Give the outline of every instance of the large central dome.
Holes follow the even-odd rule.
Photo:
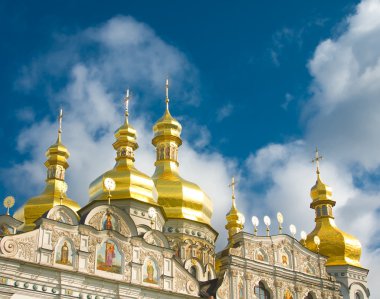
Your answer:
[[[156,168],[155,172],[152,177],[158,193],[158,202],[164,209],[167,217],[173,219],[186,219],[208,224],[210,224],[212,213],[212,202],[202,189],[197,185],[182,178],[179,174],[178,165],[178,149],[182,142],[180,136],[182,129],[181,125],[176,119],[172,117],[169,111],[169,101],[167,92],[166,101],[166,109],[164,115],[153,125],[154,136],[152,143],[156,148],[156,160],[155,164]]]

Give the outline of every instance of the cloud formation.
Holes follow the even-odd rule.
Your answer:
[[[50,97],[49,104],[52,108],[64,105],[63,142],[71,153],[67,175],[69,189],[68,194],[82,205],[88,203],[88,185],[100,174],[113,167],[115,154],[112,145],[114,141],[113,132],[122,124],[123,110],[122,95],[124,87],[131,86],[133,95],[130,105],[130,123],[137,129],[139,148],[136,152],[136,166],[147,174],[153,174],[155,154],[154,148],[151,144],[152,135],[152,126],[158,115],[154,115],[152,106],[161,106],[164,113],[164,85],[167,74],[173,79],[170,90],[172,108],[178,105],[199,103],[197,70],[179,50],[160,39],[150,27],[130,17],[118,16],[94,28],[89,28],[70,36],[58,35],[53,49],[23,68],[21,76],[16,85],[21,91],[30,92],[45,91],[45,95]],[[214,201],[214,214],[223,216],[231,205],[228,186],[231,174],[236,173],[234,160],[227,159],[217,152],[207,150],[210,139],[210,133],[205,125],[199,124],[188,116],[178,115],[184,126],[184,134],[187,138],[180,149],[179,158],[183,177],[198,183]],[[19,112],[21,120],[28,121],[28,126],[18,135],[18,151],[29,155],[24,161],[2,172],[3,177],[11,175],[14,179],[8,187],[14,190],[19,183],[19,178],[26,175],[32,179],[26,181],[17,195],[25,198],[39,193],[42,189],[45,177],[44,152],[55,141],[57,132],[57,122],[47,118],[30,123],[30,115],[34,115],[33,110]],[[221,246],[225,246],[226,240],[224,227],[225,217],[214,217],[214,224],[221,232]]]
[[[302,117],[307,129],[302,140],[283,144],[271,144],[252,154],[246,161],[247,167],[251,172],[253,187],[268,213],[274,215],[277,210],[285,211],[286,218],[295,223],[299,229],[311,230],[313,226],[311,222],[314,217],[312,211],[308,207],[310,200],[308,195],[311,186],[315,180],[311,163],[313,147],[319,145],[326,157],[322,165],[322,179],[333,188],[337,204],[334,210],[337,226],[359,238],[363,246],[362,263],[364,267],[371,267],[369,281],[372,295],[380,294],[380,290],[374,283],[380,279],[380,270],[373,266],[380,264],[379,250],[380,246],[377,221],[380,209],[380,190],[376,184],[380,163],[379,149],[380,111],[380,43],[378,39],[380,32],[380,0],[364,0],[358,5],[355,13],[346,19],[346,30],[334,39],[328,39],[320,43],[308,65],[313,80],[311,86],[312,96],[304,109]]]

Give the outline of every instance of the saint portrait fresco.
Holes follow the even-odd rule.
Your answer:
[[[154,284],[158,284],[159,280],[159,269],[155,261],[151,259],[147,259],[144,263],[143,268],[143,282],[148,283]]]
[[[115,218],[110,212],[107,212],[104,216],[103,218],[102,227],[105,230],[117,230],[117,226]]]
[[[56,258],[55,262],[62,265],[71,266],[73,265],[73,255],[71,243],[67,241],[63,241],[57,248]]]
[[[288,288],[285,292],[284,297],[284,299],[293,299],[293,296],[289,289]]]
[[[110,240],[106,240],[102,245],[98,252],[97,259],[97,269],[100,270],[114,273],[121,274],[121,255],[116,245],[113,241]]]
[[[281,259],[282,265],[287,266],[288,264],[288,257],[286,255],[282,255]]]

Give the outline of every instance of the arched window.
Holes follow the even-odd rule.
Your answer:
[[[314,299],[314,297],[312,293],[310,292],[309,292],[304,299]]]
[[[355,299],[362,299],[362,298],[359,292],[356,292],[355,295]]]
[[[191,266],[193,267],[190,267],[189,271],[191,275],[195,278],[197,278],[197,271],[195,266]]]
[[[270,299],[270,295],[268,290],[267,290],[262,282],[260,282],[258,286],[255,286],[255,289],[254,289],[256,297],[259,299]]]

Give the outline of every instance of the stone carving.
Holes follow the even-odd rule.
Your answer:
[[[38,231],[35,231],[34,235],[29,235],[24,237],[20,236],[14,236],[6,237],[2,239],[0,245],[0,249],[1,253],[8,257],[16,257],[16,258],[28,261],[35,262],[36,256],[36,248],[37,244],[36,235]]]
[[[6,238],[4,238],[1,243],[1,248],[0,246],[1,252],[1,253],[8,257],[13,257],[17,254],[18,250],[18,245],[16,241],[12,239]]]
[[[229,278],[227,274],[227,272],[225,272],[223,280],[223,282],[217,292],[217,297],[221,299],[229,299],[230,297],[230,291],[229,293],[230,287]]]
[[[105,212],[106,211],[102,211],[97,213],[90,219],[89,224],[91,226],[98,230],[102,229],[101,228],[101,221]]]
[[[186,275],[177,269],[176,269],[174,277],[174,290],[175,292],[186,293],[187,284],[187,280]]]

